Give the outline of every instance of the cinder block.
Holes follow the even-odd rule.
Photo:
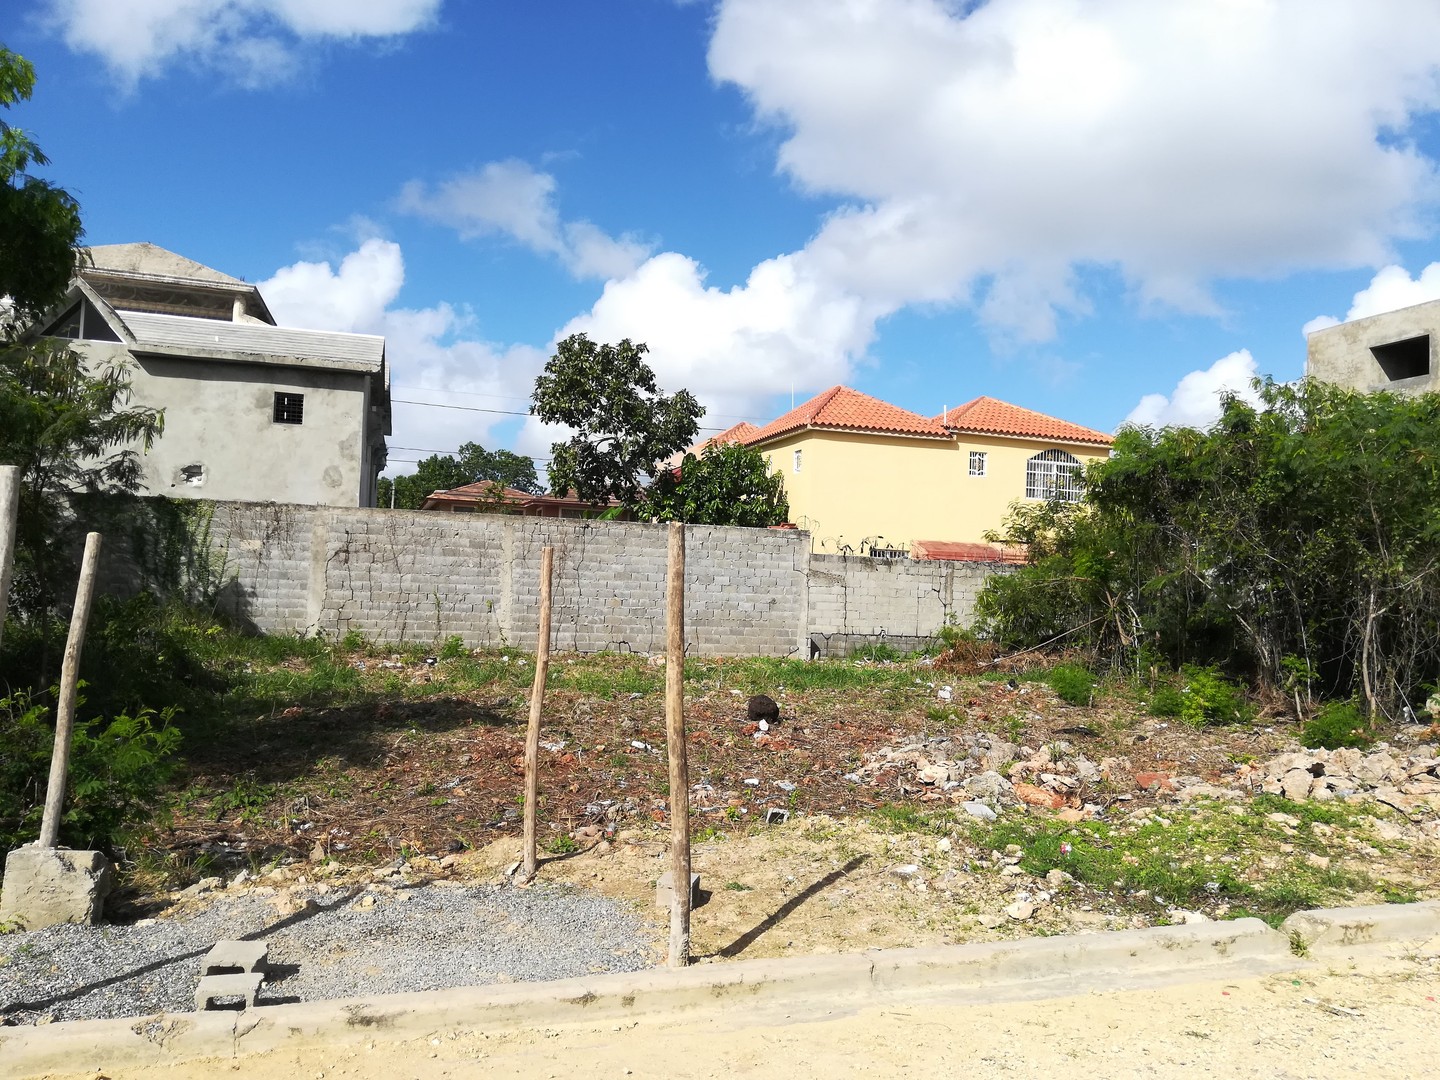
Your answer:
[[[241,998],[244,1008],[255,1007],[258,991],[266,978],[263,972],[248,972],[239,974],[207,975],[200,979],[195,996],[195,1011],[200,1012],[212,1008],[217,1000],[227,998]]]
[[[219,974],[264,972],[268,956],[268,945],[259,941],[222,940],[216,943],[201,961],[201,977]]]

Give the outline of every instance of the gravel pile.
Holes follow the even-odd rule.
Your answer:
[[[441,882],[417,888],[355,890],[304,897],[290,915],[280,915],[273,897],[250,893],[220,894],[203,910],[131,925],[65,926],[0,936],[0,1025],[145,1015],[160,1011],[192,1011],[200,958],[219,939],[255,938],[268,943],[271,973],[259,998],[261,1004],[332,999],[367,994],[419,991],[499,982],[555,980],[593,973],[640,970],[655,964],[651,932],[628,908],[593,894],[541,883],[527,890],[495,885],[467,886]]]

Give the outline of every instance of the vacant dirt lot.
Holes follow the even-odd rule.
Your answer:
[[[937,663],[798,662],[750,659],[687,662],[687,699],[695,857],[704,892],[695,920],[695,952],[711,959],[976,940],[1254,914],[1276,921],[1296,908],[1440,897],[1436,809],[1421,799],[1406,811],[1361,796],[1315,804],[1232,789],[1249,766],[1295,746],[1296,723],[1278,709],[1248,725],[1198,729],[1147,715],[1143,687],[1100,689],[1092,706],[1068,706],[1037,678],[964,676]],[[414,884],[436,877],[494,882],[518,855],[522,751],[530,672],[524,655],[507,653],[429,662],[371,651],[341,653],[324,665],[291,660],[256,674],[272,696],[269,711],[232,720],[192,754],[192,770],[164,840],[184,878],[137,875],[130,897],[135,915],[205,900],[178,887],[209,875],[220,888],[240,875],[299,902],[321,883],[333,888],[389,865]],[[669,830],[661,665],[644,657],[557,657],[545,703],[541,759],[543,876],[631,900],[650,912]],[[989,769],[1055,788],[1057,807],[1025,804],[1012,791],[983,800],[997,812],[980,818],[973,781],[922,780],[917,761],[972,754],[970,779]],[[763,732],[746,720],[746,699],[759,691],[776,697],[782,718]],[[1235,798],[1182,799],[1156,776],[1208,781]]]

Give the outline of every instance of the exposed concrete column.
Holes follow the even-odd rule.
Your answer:
[[[232,315],[232,321],[237,323],[244,321],[245,309],[245,302],[243,297],[237,296],[233,300]]]
[[[17,465],[0,466],[0,640],[3,640],[3,630],[8,608],[8,597],[12,574],[18,522],[18,512],[20,485],[20,470]]]

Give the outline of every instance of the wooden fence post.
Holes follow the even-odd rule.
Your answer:
[[[683,523],[673,521],[669,527],[667,594],[667,654],[665,703],[671,827],[670,871],[673,884],[668,961],[670,967],[683,967],[689,963],[691,900],[691,861],[689,827],[689,790],[683,700],[685,561],[685,536]]]
[[[537,638],[536,659],[525,748],[524,840],[522,880],[528,882],[536,875],[537,867],[538,760],[542,708],[548,672],[551,630],[553,547],[547,545],[542,549],[539,584],[539,625]]]
[[[20,470],[18,466],[0,466],[0,640],[3,640],[3,630],[6,619],[18,523],[18,511],[20,484]]]
[[[80,658],[88,623],[101,545],[101,534],[92,532],[87,535],[81,571],[63,661],[52,758],[38,847],[48,849],[56,847],[68,775],[68,764],[76,705]]]

